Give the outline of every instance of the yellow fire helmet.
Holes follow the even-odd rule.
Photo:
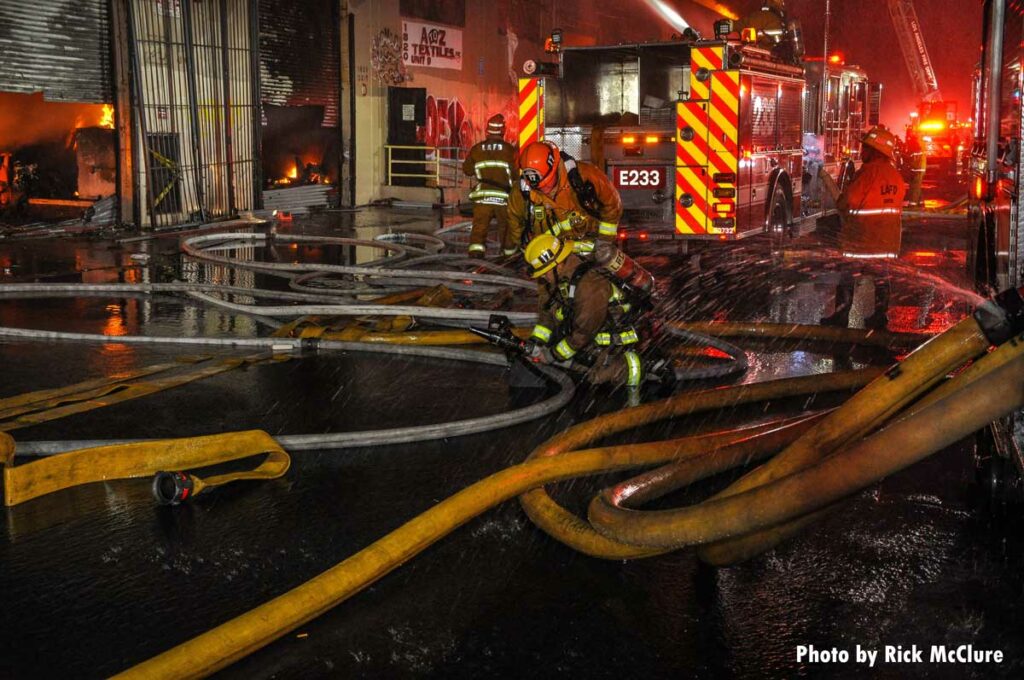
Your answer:
[[[524,252],[524,258],[532,269],[532,278],[538,278],[546,273],[569,257],[573,252],[574,245],[573,241],[562,241],[550,234],[545,233],[533,238],[528,244]]]
[[[875,149],[883,154],[890,159],[894,158],[896,143],[896,138],[888,129],[882,126],[876,126],[869,130],[862,140],[862,143]]]

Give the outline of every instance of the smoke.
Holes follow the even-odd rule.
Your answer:
[[[0,93],[0,150],[9,151],[35,144],[68,141],[74,129],[99,125],[103,117],[103,105],[45,101],[41,93],[28,94]]]

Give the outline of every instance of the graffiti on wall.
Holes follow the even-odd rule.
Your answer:
[[[384,27],[373,39],[371,45],[371,66],[377,79],[385,85],[398,86],[413,79],[408,73],[402,59],[402,36]]]
[[[518,106],[516,97],[509,97],[501,106],[493,107],[483,100],[468,104],[458,97],[436,97],[432,94],[427,94],[425,124],[417,129],[417,140],[429,146],[454,148],[442,154],[446,157],[454,157],[455,148],[466,150],[484,138],[487,118],[496,113],[503,113],[506,123],[505,139],[514,144],[518,137]]]

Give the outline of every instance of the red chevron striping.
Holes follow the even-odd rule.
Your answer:
[[[703,224],[699,220],[684,209],[680,207],[679,212],[679,216],[695,234],[703,234],[707,232]]]
[[[531,107],[528,111],[528,113],[526,117],[520,120],[519,125],[519,129],[524,129],[536,118],[537,114],[537,107]]]
[[[677,154],[677,160],[682,161],[681,165],[696,167],[704,167],[705,163],[700,161],[683,145],[681,145]],[[705,157],[709,157],[708,150],[702,145],[698,145],[699,149]]]
[[[713,80],[721,85],[724,90],[733,96],[738,102],[740,93],[739,79],[733,77],[734,72],[726,71],[717,71],[712,74]]]
[[[738,155],[738,144],[728,134],[712,121],[710,125],[709,133],[714,139],[718,146],[717,152],[727,151],[733,155]]]
[[[706,187],[693,183],[687,179],[685,174],[677,169],[677,186],[681,189],[683,193],[689,193],[694,199],[694,203],[693,208],[697,209],[702,213],[706,215],[708,210],[707,193]]]
[[[684,221],[691,230],[695,233],[701,234],[706,233],[706,228],[702,220],[688,211],[687,209],[677,205],[677,216]]]

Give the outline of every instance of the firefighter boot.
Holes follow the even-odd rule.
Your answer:
[[[887,281],[876,280],[875,285],[875,296],[873,313],[864,320],[866,330],[886,330],[888,321],[887,316],[891,289],[891,284]]]
[[[841,283],[837,285],[835,300],[835,309],[833,313],[821,319],[819,323],[824,326],[831,326],[845,328],[849,326],[849,317],[853,301],[853,285]]]

